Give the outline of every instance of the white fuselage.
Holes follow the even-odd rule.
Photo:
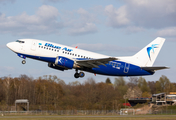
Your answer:
[[[90,58],[90,59],[95,58],[93,59],[100,58],[105,58],[110,57],[105,55],[104,55],[88,51],[77,48],[75,48],[68,46],[63,45],[50,42],[46,41],[31,39],[18,39],[25,42],[24,43],[12,42],[7,45],[8,46],[10,46],[10,49],[15,52],[17,53],[21,53],[34,56],[52,57],[62,56],[65,57],[73,59]],[[48,44],[50,44],[54,46],[55,47],[49,46],[48,47]],[[47,46],[45,45],[46,44],[47,44]],[[56,47],[57,46],[59,47]]]

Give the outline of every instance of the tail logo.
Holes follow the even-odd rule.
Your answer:
[[[153,53],[154,53],[154,48],[158,48],[156,46],[160,44],[152,44],[151,47],[148,47],[147,50],[148,55],[151,61],[150,53],[152,49]]]

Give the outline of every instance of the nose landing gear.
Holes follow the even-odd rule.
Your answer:
[[[25,64],[26,62],[26,60],[24,60],[23,59],[22,64]]]
[[[82,77],[81,78],[85,76],[85,73],[83,72],[78,73],[78,70],[76,68],[76,73],[74,75],[75,79],[76,78]]]
[[[27,63],[26,62],[25,58],[26,60],[26,56],[23,55],[19,53],[17,55],[21,58],[23,58],[22,63],[23,64]]]

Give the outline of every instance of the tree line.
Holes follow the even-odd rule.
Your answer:
[[[176,83],[171,83],[169,79],[165,76],[161,76],[157,81],[147,81],[142,77],[130,77],[127,81],[122,77],[115,78],[114,83],[108,78],[103,82],[99,82],[97,83],[94,79],[90,78],[83,83],[82,84],[78,81],[74,81],[67,84],[56,76],[46,75],[42,77],[35,79],[26,75],[21,75],[18,77],[13,78],[11,77],[0,77],[0,110],[7,110],[9,106],[14,106],[15,100],[20,99],[28,99],[30,106],[30,110],[38,110],[36,109],[45,110],[70,110],[74,109],[87,110],[107,110],[120,109],[125,101],[125,99],[140,97],[149,97],[153,94],[164,92],[168,93],[171,92],[176,92]]]

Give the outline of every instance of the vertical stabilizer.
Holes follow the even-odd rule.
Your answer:
[[[140,51],[137,53],[132,57],[135,62],[136,63],[140,66],[152,66],[157,56],[158,55],[161,48],[165,40],[164,38],[158,37],[154,40]]]

